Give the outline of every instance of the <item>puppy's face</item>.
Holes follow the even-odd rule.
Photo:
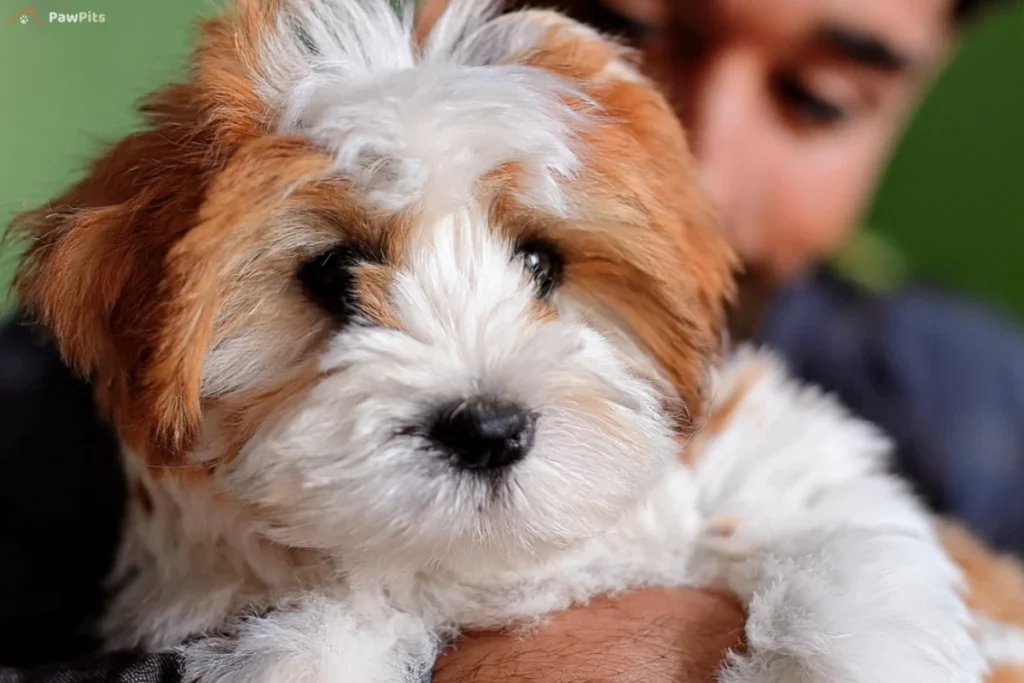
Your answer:
[[[599,531],[636,502],[702,415],[706,369],[714,353],[732,263],[689,176],[689,159],[681,131],[664,102],[608,42],[552,14],[532,12],[487,19],[466,2],[455,5],[421,42],[385,0],[249,0],[206,26],[189,81],[157,93],[144,108],[149,127],[116,145],[77,187],[20,223],[33,239],[21,271],[19,293],[55,334],[67,358],[91,377],[126,446],[161,475],[210,490],[253,515],[266,535],[282,543],[334,553],[451,562],[483,555],[514,556],[563,544]]]

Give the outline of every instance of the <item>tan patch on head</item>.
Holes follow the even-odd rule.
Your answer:
[[[961,525],[949,521],[940,523],[939,529],[944,546],[952,558],[960,567],[966,578],[968,588],[965,599],[972,610],[983,613],[1000,622],[1024,628],[1024,564],[1013,556],[999,554]]]
[[[290,204],[295,208],[324,222],[335,234],[342,235],[348,240],[381,250],[390,262],[399,262],[405,243],[413,224],[405,214],[379,216],[373,215],[364,208],[353,201],[350,195],[350,183],[345,179],[327,178],[320,182],[297,189],[291,198]]]
[[[637,73],[630,62],[632,51],[617,43],[602,37],[591,29],[555,12],[540,10],[531,10],[537,21],[548,28],[546,35],[523,61],[528,64],[554,72],[573,79],[594,84],[635,81]]]

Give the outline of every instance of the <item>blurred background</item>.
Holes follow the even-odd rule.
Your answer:
[[[1019,317],[1024,317],[1024,133],[1024,3],[1016,3],[972,25],[952,66],[942,76],[902,142],[861,232],[836,259],[843,270],[867,284],[888,285],[909,274],[982,298]],[[180,0],[142,3],[135,0],[81,0],[52,0],[35,8],[45,25],[17,20],[0,27],[0,224],[6,225],[14,213],[42,202],[71,181],[104,143],[115,139],[136,124],[131,106],[141,94],[180,73],[197,17],[215,10],[212,0]],[[7,310],[14,304],[6,291],[16,254],[11,245],[0,246],[0,308]],[[65,24],[47,22],[49,11],[76,12],[85,10],[104,15],[103,23]],[[6,22],[25,8],[24,0],[0,0],[0,21]]]

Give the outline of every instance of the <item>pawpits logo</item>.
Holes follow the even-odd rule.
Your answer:
[[[22,8],[7,21],[5,25],[23,25],[36,24],[40,25],[53,24],[101,24],[106,22],[107,18],[105,14],[87,10],[74,12],[41,11],[34,7]],[[45,17],[45,21],[39,17]]]
[[[26,25],[32,22],[42,25],[43,23],[39,18],[34,7],[30,8],[23,8],[13,16],[6,22],[6,25],[10,25],[15,23],[19,23],[22,25]]]

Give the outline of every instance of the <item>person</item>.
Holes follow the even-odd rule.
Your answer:
[[[960,426],[958,469],[951,470],[940,438],[923,439],[937,422],[999,404],[991,419],[1008,426],[1017,395],[1011,381],[992,382],[993,372],[1017,366],[1021,345],[1013,327],[929,293],[913,292],[898,301],[869,296],[814,265],[843,242],[869,199],[897,135],[953,47],[961,24],[994,0],[678,0],[565,0],[559,8],[603,30],[621,35],[643,51],[647,71],[663,85],[690,131],[703,182],[720,210],[723,228],[746,264],[741,299],[733,320],[736,337],[752,336],[777,347],[799,373],[822,384],[896,435],[903,469],[922,486],[937,509],[983,520],[1008,515],[973,510],[957,501],[958,475],[973,466],[978,428]],[[712,590],[639,591],[614,599],[600,600],[560,615],[527,639],[490,633],[468,635],[439,661],[436,683],[500,680],[704,681],[721,662],[726,649],[741,643],[743,616],[733,600]],[[0,673],[0,681],[77,681],[103,670],[104,680],[171,681],[173,676],[144,673],[168,668],[152,658],[92,661],[82,664]],[[932,382],[912,385],[898,372],[927,349],[927,360],[912,364]],[[9,400],[28,403],[28,395],[56,401],[44,386],[30,383]],[[1015,442],[1008,434],[1000,451],[1004,484],[1020,459],[1006,459]],[[964,393],[971,368],[984,360],[992,371]],[[990,335],[953,334],[949,329],[967,320]],[[43,441],[39,452],[62,447],[52,432],[26,436]],[[948,405],[932,416],[929,393],[945,395]],[[916,426],[896,429],[890,413]],[[53,357],[48,346],[20,350]],[[985,485],[968,496],[974,502],[985,498]],[[90,415],[91,405],[83,399],[76,415]],[[964,369],[958,377],[942,371],[952,365]],[[903,324],[898,330],[886,326],[890,317]],[[851,388],[851,373],[865,381]],[[92,456],[109,456],[102,446]],[[0,646],[11,641],[0,631]],[[429,0],[424,13],[437,10]]]

